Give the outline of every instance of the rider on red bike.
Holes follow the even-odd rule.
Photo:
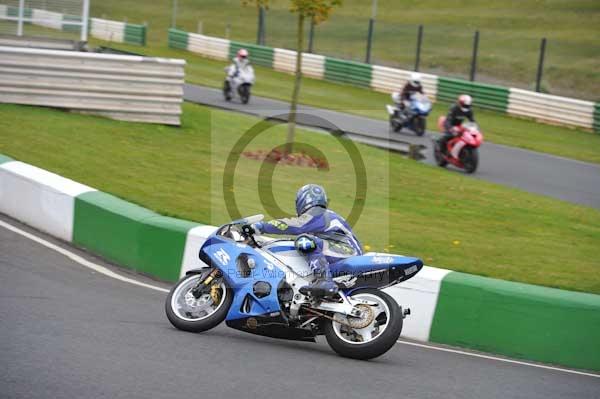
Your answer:
[[[470,95],[463,94],[459,96],[457,102],[450,109],[447,115],[444,126],[445,133],[439,141],[440,148],[443,153],[446,153],[447,149],[447,142],[452,138],[459,134],[459,128],[466,118],[467,119],[472,122],[476,122],[475,121],[472,109],[472,99]]]

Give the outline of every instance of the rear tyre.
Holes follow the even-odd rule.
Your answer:
[[[364,328],[354,329],[332,320],[326,320],[323,327],[325,336],[328,343],[335,352],[344,357],[365,360],[375,358],[382,355],[392,348],[398,339],[402,330],[403,322],[403,314],[401,309],[393,298],[384,292],[376,289],[366,288],[354,292],[350,297],[378,303],[377,307],[372,305],[374,319],[371,324]]]
[[[441,152],[440,144],[438,140],[434,140],[434,157],[437,165],[441,167],[446,167],[447,163],[448,163],[444,156]]]
[[[420,116],[415,119],[414,124],[415,128],[415,132],[417,136],[423,136],[426,130],[426,118]]]
[[[191,332],[200,332],[208,330],[215,327],[225,319],[233,300],[233,291],[222,282],[212,285],[204,290],[197,299],[192,292],[204,279],[209,274],[207,273],[188,275],[181,279],[171,290],[166,299],[165,305],[165,309],[167,317],[173,326],[181,330]],[[217,303],[214,299],[217,295],[219,299]]]
[[[477,148],[469,147],[465,147],[461,152],[461,161],[463,164],[466,173],[470,174],[475,172],[478,166],[478,152]]]

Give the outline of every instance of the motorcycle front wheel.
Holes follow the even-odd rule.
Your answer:
[[[398,339],[402,330],[403,322],[402,310],[391,296],[380,290],[367,288],[355,291],[350,298],[368,301],[377,305],[357,305],[365,307],[361,318],[345,318],[344,323],[331,320],[326,320],[323,327],[325,336],[330,347],[338,354],[345,357],[363,360],[375,358],[382,355],[392,348]]]
[[[181,330],[191,332],[200,332],[208,330],[215,327],[225,319],[233,300],[233,293],[231,289],[226,286],[224,282],[214,283],[207,286],[203,286],[203,282],[208,273],[187,275],[183,278],[172,288],[167,297],[165,303],[165,309],[167,317],[173,326]]]
[[[461,161],[463,164],[466,173],[470,174],[475,172],[477,168],[478,164],[478,152],[477,148],[469,147],[465,147],[461,153]]]
[[[414,123],[415,132],[417,136],[423,136],[426,131],[426,118],[422,117],[423,116],[419,116],[415,118]]]
[[[230,82],[227,80],[224,81],[223,89],[223,93],[225,101],[231,101],[232,97],[231,86]]]
[[[437,165],[441,167],[445,167],[447,165],[447,161],[443,154],[442,154],[439,142],[440,141],[434,140],[434,157]]]
[[[243,104],[247,104],[249,102],[250,98],[250,87],[248,84],[244,84],[239,87],[238,93],[239,91],[240,98]]]

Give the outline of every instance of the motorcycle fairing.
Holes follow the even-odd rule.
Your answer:
[[[423,265],[421,259],[383,253],[370,253],[365,255],[349,257],[329,266],[334,279],[348,282],[346,284],[351,291],[361,288],[369,287],[372,288],[382,288],[393,285],[413,277],[416,273],[422,269]]]
[[[219,269],[223,274],[225,280],[233,292],[233,301],[225,321],[261,316],[278,315],[281,311],[277,295],[277,289],[280,283],[285,278],[285,273],[253,248],[245,244],[239,243],[221,236],[213,236],[206,241],[200,250],[200,259],[211,266]],[[259,283],[260,289],[260,293],[254,287]],[[268,294],[265,287],[264,283],[268,284]],[[251,258],[254,266],[249,266]]]

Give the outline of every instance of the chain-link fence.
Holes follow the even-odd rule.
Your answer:
[[[0,0],[0,34],[22,36],[31,36],[78,40],[86,41],[87,37],[87,31],[89,0]]]
[[[479,40],[475,62],[473,58],[475,28],[468,28],[430,24],[422,26],[422,39],[419,53],[418,38],[419,24],[395,23],[383,19],[374,21],[371,49],[370,63],[414,70],[418,63],[419,71],[470,80],[472,74],[475,81],[533,90],[584,99],[598,100],[600,89],[600,41],[575,37],[571,40],[548,38],[541,77],[538,73],[542,37],[533,37],[520,31],[502,31],[479,29]],[[243,8],[238,0],[223,0],[217,11],[213,0],[205,0],[202,7],[188,0],[180,0],[177,27],[194,32],[200,30],[206,34],[254,44],[259,38],[258,9],[251,6]],[[329,56],[363,62],[367,61],[367,50],[369,34],[369,15],[355,16],[334,12],[329,20],[313,28],[311,52]],[[297,21],[296,16],[283,7],[273,7],[264,13],[263,44],[272,47],[295,49]],[[307,49],[311,43],[311,29],[308,21],[305,28],[306,36],[305,45]]]

